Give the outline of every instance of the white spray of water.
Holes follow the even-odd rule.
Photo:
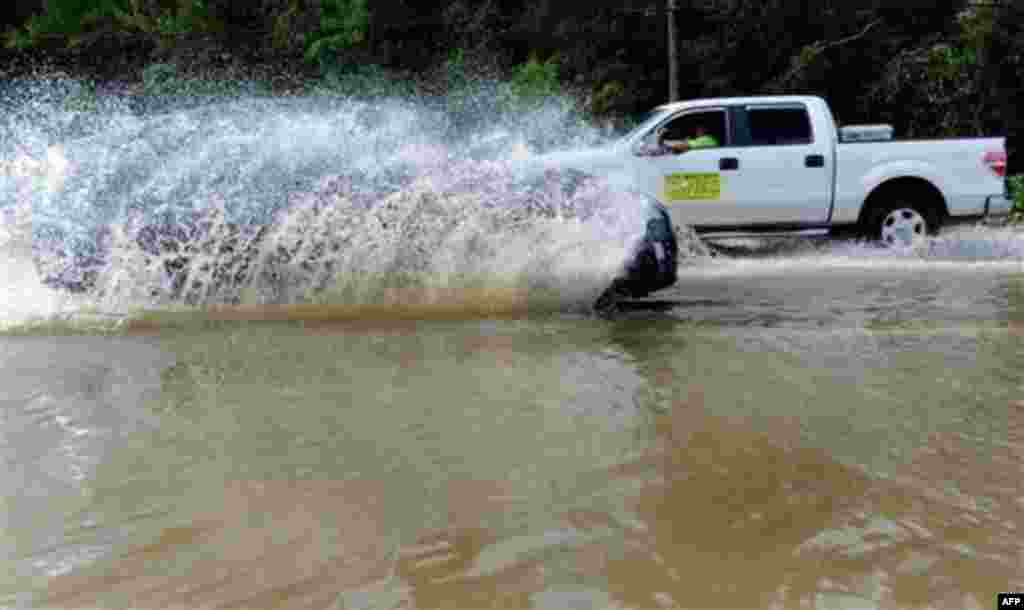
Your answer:
[[[143,120],[125,113],[117,103],[93,113],[79,138],[62,140],[60,130],[78,120],[53,96],[42,95],[29,117],[9,123],[2,159],[18,169],[0,181],[16,220],[6,224],[1,266],[9,276],[6,319],[24,319],[10,312],[32,312],[43,317],[66,310],[69,303],[106,312],[184,305],[324,303],[394,305],[490,300],[518,305],[590,303],[618,271],[645,226],[640,202],[597,182],[566,191],[558,181],[525,183],[516,165],[534,156],[533,134],[550,141],[564,117],[546,108],[520,122],[519,132],[504,124],[453,141],[439,130],[437,116],[406,102],[241,99]],[[41,284],[39,275],[79,279],[94,273],[89,293],[71,301]],[[103,245],[102,263],[89,271],[71,254],[82,245]],[[563,141],[579,141],[586,130],[575,125]],[[40,147],[57,139],[58,146]]]
[[[0,184],[4,187],[0,194],[7,202],[14,202],[0,209],[0,299],[0,329],[29,322],[49,319],[66,310],[69,304],[67,296],[46,287],[41,281],[33,256],[32,231],[32,210],[29,192],[40,189],[53,194],[61,189],[68,170],[68,163],[61,146],[55,145],[47,148],[45,155],[39,160],[23,152],[8,160],[0,160]]]
[[[747,239],[725,241],[730,247],[743,249],[740,256],[721,256],[712,263],[680,270],[681,282],[688,276],[720,277],[779,275],[841,271],[884,273],[901,273],[925,271],[937,271],[947,273],[1024,273],[1024,232],[1014,227],[998,228],[974,226],[945,228],[939,236],[925,239],[911,246],[889,247],[857,240],[815,242],[803,240],[788,241]]]
[[[349,304],[388,304],[435,303],[487,291],[494,298],[538,299],[548,297],[563,303],[591,299],[609,282],[644,229],[634,208],[609,206],[593,213],[603,203],[621,203],[599,185],[558,203],[568,208],[562,216],[538,217],[512,205],[491,205],[482,193],[445,190],[437,174],[415,180],[410,186],[369,204],[350,192],[337,192],[339,180],[327,180],[321,191],[299,195],[264,228],[242,232],[227,221],[223,201],[210,208],[201,221],[200,237],[187,241],[179,251],[152,255],[139,246],[139,235],[130,224],[114,225],[112,256],[100,277],[95,295],[105,310],[123,307],[126,302],[164,306],[179,302],[207,304],[331,302]],[[183,252],[187,258],[173,275],[178,285],[168,285],[167,265]],[[505,191],[503,204],[516,195]],[[473,172],[485,173],[487,168],[475,167]]]

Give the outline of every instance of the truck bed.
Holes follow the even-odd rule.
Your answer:
[[[865,192],[870,192],[885,172],[888,180],[894,172],[904,172],[908,177],[925,178],[946,194],[946,203],[950,216],[970,216],[983,214],[985,197],[1002,191],[1002,180],[986,168],[983,162],[986,151],[1003,150],[1004,138],[945,138],[941,139],[914,139],[877,142],[841,142],[836,145],[836,163],[835,190],[832,223],[855,222],[862,206]]]

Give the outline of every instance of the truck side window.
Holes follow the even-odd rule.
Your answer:
[[[688,113],[673,119],[664,126],[664,138],[668,140],[686,140],[694,137],[695,128],[699,126],[704,128],[708,134],[713,137],[719,146],[726,146],[726,113],[720,109],[715,111],[695,112]]]
[[[806,110],[801,108],[752,108],[747,111],[752,144],[756,146],[765,146],[803,144],[809,144],[813,142],[811,124]]]

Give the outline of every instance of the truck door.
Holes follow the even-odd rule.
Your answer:
[[[672,117],[645,137],[640,149],[646,149],[651,153],[638,156],[638,172],[646,190],[664,203],[675,224],[696,226],[721,223],[736,218],[731,209],[735,204],[735,193],[731,178],[722,169],[722,156],[732,156],[733,152],[727,152],[730,138],[728,116],[725,108],[702,108],[685,111]],[[718,146],[693,149],[681,154],[671,154],[657,147],[658,133],[665,140],[691,140],[699,127],[713,139]]]
[[[732,214],[728,224],[789,224],[796,225],[824,223],[829,220],[834,172],[831,142],[826,134],[814,133],[806,105],[797,103],[783,104],[755,104],[733,109],[730,115],[733,119],[737,146],[728,153],[735,168],[729,172],[728,181],[735,199],[729,209]]]

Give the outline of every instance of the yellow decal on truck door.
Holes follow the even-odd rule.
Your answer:
[[[677,173],[665,175],[664,186],[665,199],[670,202],[676,201],[699,200],[719,200],[721,193],[721,178],[719,173]]]

